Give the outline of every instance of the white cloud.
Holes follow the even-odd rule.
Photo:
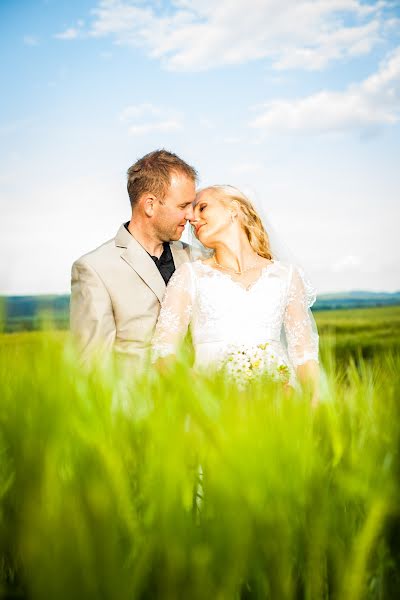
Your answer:
[[[250,175],[256,172],[261,172],[259,173],[265,172],[265,167],[263,164],[255,162],[244,162],[242,163],[238,163],[232,166],[231,171],[236,174],[243,175],[250,174]]]
[[[71,27],[72,28],[68,28],[64,31],[56,34],[53,36],[58,39],[65,40],[71,40],[75,39],[79,36],[80,32],[81,31],[77,28]]]
[[[362,263],[360,257],[353,255],[348,255],[339,259],[333,264],[332,269],[334,272],[338,272],[358,269]]]
[[[339,92],[327,91],[322,91],[304,98],[292,100],[274,100],[257,109],[262,111],[250,125],[266,132],[323,132],[342,131],[353,129],[370,130],[384,124],[394,124],[400,121],[400,46],[381,63],[377,72],[360,83],[351,85],[344,91]]]
[[[203,118],[200,119],[199,123],[200,127],[201,127],[205,129],[213,129],[215,128],[215,124],[211,119],[203,117]]]
[[[317,33],[314,44],[307,46],[296,48],[282,48],[281,57],[276,61],[275,67],[279,69],[298,68],[302,67],[311,70],[318,70],[323,68],[330,62],[348,56],[350,57],[368,54],[372,49],[380,40],[380,23],[378,19],[373,19],[364,25],[348,27],[340,27],[331,31],[321,31]]]
[[[400,28],[400,18],[396,17],[394,17],[386,19],[385,24],[384,22],[385,29],[389,30],[393,30],[399,32]]]
[[[379,1],[367,4],[359,0],[222,0],[217,3],[211,0],[176,0],[168,10],[159,2],[152,3],[128,0],[101,0],[93,11],[94,17],[90,30],[92,36],[113,36],[117,43],[143,47],[151,57],[162,59],[167,68],[178,70],[197,70],[267,58],[276,69],[300,67],[307,69],[321,69],[334,60],[368,53],[382,37],[385,19],[383,13],[386,3]]]
[[[23,118],[12,121],[1,123],[0,121],[0,137],[5,136],[10,134],[12,135],[16,133],[24,130],[26,131],[32,127],[35,123],[35,119],[29,117],[27,118]]]
[[[142,104],[126,107],[120,115],[120,120],[128,125],[128,130],[131,135],[140,135],[157,132],[169,132],[176,131],[182,128],[182,118],[181,114],[174,110],[155,106],[151,104]]]
[[[30,35],[26,35],[23,37],[23,41],[24,45],[32,46],[36,46],[39,45],[39,38],[36,36]]]
[[[243,141],[242,140],[239,136],[229,135],[228,136],[218,137],[215,141],[220,142],[227,145],[234,145],[239,144]]]
[[[168,132],[175,131],[181,128],[181,124],[175,120],[169,120],[164,121],[151,123],[146,123],[142,125],[134,125],[130,126],[129,131],[130,135],[141,135],[154,132]]]

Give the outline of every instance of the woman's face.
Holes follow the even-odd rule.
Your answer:
[[[203,245],[207,247],[213,247],[215,243],[219,241],[232,226],[232,211],[209,190],[204,190],[197,195],[194,210],[194,221],[191,221],[196,236]]]

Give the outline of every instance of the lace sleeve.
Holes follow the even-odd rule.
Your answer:
[[[191,319],[194,294],[194,285],[192,269],[190,263],[183,263],[175,272],[169,281],[163,301],[152,341],[152,362],[168,355],[175,354],[179,346],[186,334]]]
[[[316,298],[315,290],[305,276],[302,270],[292,267],[288,292],[288,297],[284,319],[284,326],[290,360],[296,368],[310,360],[318,361],[318,343],[319,339],[315,321],[310,309]]]

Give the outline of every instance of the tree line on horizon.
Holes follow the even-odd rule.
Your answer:
[[[46,324],[55,329],[69,329],[69,310],[70,294],[61,295],[20,295],[0,296],[0,314],[1,330],[6,333],[22,331],[30,331],[42,329]],[[346,309],[367,308],[382,306],[393,306],[400,305],[400,291],[392,293],[384,292],[355,291],[319,295],[313,307],[314,312]]]

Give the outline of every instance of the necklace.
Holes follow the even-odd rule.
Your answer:
[[[218,263],[216,259],[214,253],[213,258],[213,260],[216,265],[220,268],[224,270],[232,272],[237,275],[241,275],[251,270],[259,267],[259,264],[255,264],[242,270],[237,271],[233,268],[229,267],[226,267]]]

